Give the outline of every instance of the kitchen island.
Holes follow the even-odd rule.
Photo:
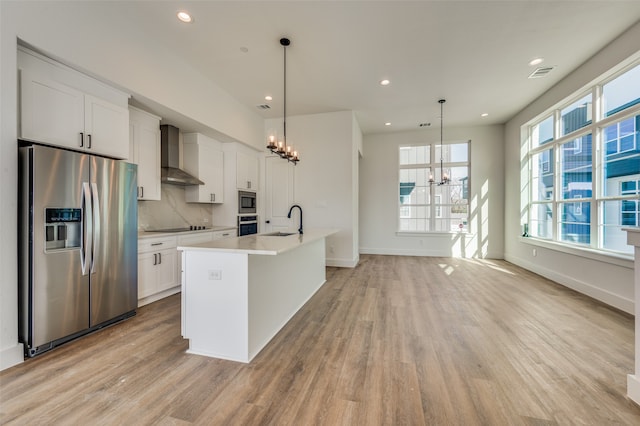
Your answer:
[[[182,253],[182,336],[189,340],[189,353],[249,363],[261,350],[325,282],[325,238],[337,231],[311,229],[303,234],[284,232],[280,235],[258,234],[177,247]]]

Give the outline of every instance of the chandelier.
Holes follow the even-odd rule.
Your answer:
[[[281,38],[279,43],[283,46],[284,60],[284,91],[283,102],[284,106],[283,117],[283,136],[281,141],[276,142],[276,136],[272,134],[268,138],[267,148],[273,153],[295,165],[299,162],[298,152],[292,149],[292,146],[287,144],[286,133],[286,49],[290,44],[290,40],[287,38]]]
[[[443,105],[446,101],[445,99],[441,99],[437,102],[439,102],[441,111],[440,118],[440,173],[441,179],[439,182],[435,182],[433,174],[430,174],[429,179],[429,183],[432,184],[437,183],[437,185],[444,185],[450,183],[450,177],[444,172],[443,165],[443,154],[444,150],[443,141]]]

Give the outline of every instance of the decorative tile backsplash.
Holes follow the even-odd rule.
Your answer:
[[[161,184],[161,201],[138,201],[138,230],[176,228],[194,225],[212,226],[213,221],[212,204],[190,203],[185,203],[184,187],[168,184]]]

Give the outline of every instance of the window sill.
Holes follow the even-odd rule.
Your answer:
[[[625,254],[610,252],[606,252],[588,248],[581,248],[553,241],[543,240],[533,237],[518,237],[519,241],[523,243],[573,255],[619,266],[631,269],[634,269],[634,258],[633,254]]]
[[[459,231],[454,232],[448,231],[437,231],[439,232],[433,231],[429,232],[425,231],[426,232],[408,231],[396,231],[396,236],[405,237],[423,237],[427,236],[442,237],[446,237],[456,235],[472,236],[475,235],[469,232]]]

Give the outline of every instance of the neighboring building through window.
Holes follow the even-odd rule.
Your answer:
[[[398,226],[399,232],[456,232],[468,230],[469,203],[469,142],[446,144],[428,144],[404,146],[399,146],[399,193]],[[436,184],[442,181],[442,173],[451,178],[449,183],[441,185]],[[434,182],[430,182],[431,177]]]
[[[635,227],[640,226],[640,199],[630,200],[622,200],[621,211],[621,225],[626,226]],[[621,181],[621,195],[633,195],[640,196],[640,180],[634,181]]]
[[[529,186],[529,192],[523,194],[527,207],[529,236],[608,251],[631,253],[631,247],[626,244],[626,235],[622,227],[639,225],[640,183],[640,64],[596,85],[544,114],[537,120],[524,127],[528,142]]]

